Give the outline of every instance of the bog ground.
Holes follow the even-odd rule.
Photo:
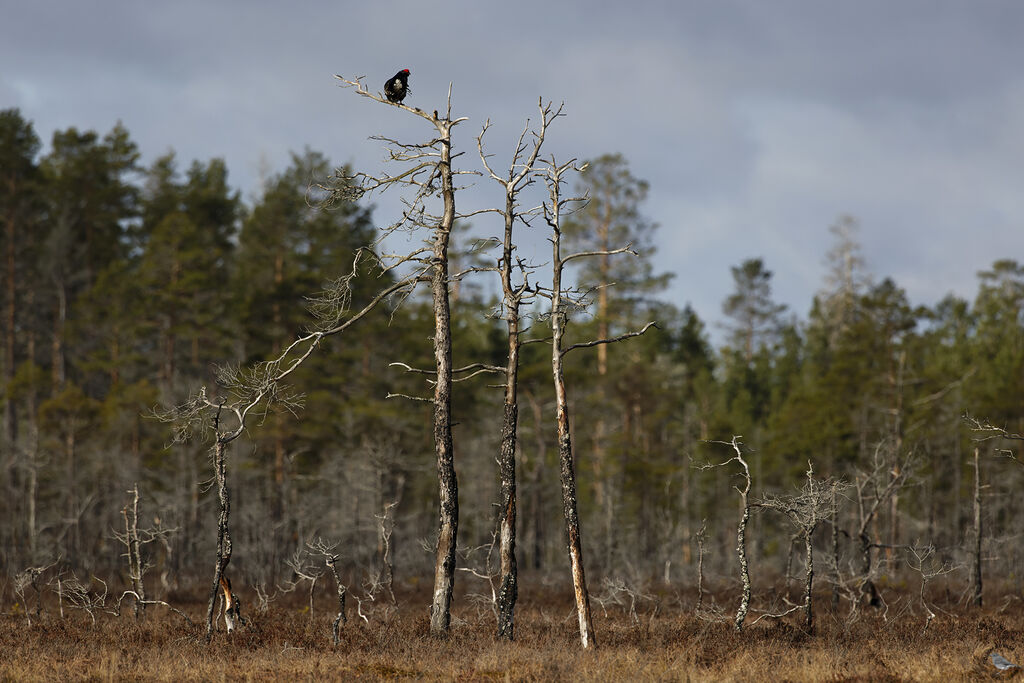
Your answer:
[[[94,624],[88,615],[46,604],[29,627],[21,607],[7,600],[0,626],[0,679],[7,680],[432,680],[551,680],[940,681],[999,679],[1016,675],[1016,670],[999,673],[987,657],[994,650],[1013,662],[1024,661],[1024,621],[1017,596],[1005,595],[983,609],[961,607],[952,596],[937,595],[931,604],[944,610],[925,628],[925,617],[914,610],[915,595],[889,591],[889,612],[865,611],[852,623],[830,612],[826,594],[821,597],[817,632],[809,636],[787,620],[763,620],[739,633],[728,623],[694,617],[695,595],[668,590],[631,616],[626,606],[595,607],[596,651],[580,651],[571,597],[525,595],[519,612],[516,641],[511,644],[494,639],[495,621],[489,607],[462,595],[454,607],[452,635],[445,641],[430,637],[426,594],[402,593],[396,606],[362,605],[370,623],[366,623],[351,604],[339,647],[331,644],[332,603],[325,594],[316,598],[312,618],[306,601],[274,602],[264,614],[249,610],[250,627],[229,636],[220,630],[207,646],[198,630],[189,628],[182,618],[162,608],[151,608],[139,623],[124,609],[120,617],[99,613]],[[178,604],[198,622],[202,620],[203,604]],[[715,601],[725,607],[732,605],[728,595],[717,595]]]

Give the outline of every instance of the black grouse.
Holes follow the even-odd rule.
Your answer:
[[[410,73],[409,69],[403,69],[397,73],[384,84],[384,92],[387,98],[390,102],[401,103],[409,92],[408,85],[408,80]]]

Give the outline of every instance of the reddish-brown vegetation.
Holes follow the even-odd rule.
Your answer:
[[[328,598],[318,601],[311,619],[307,602],[274,602],[264,614],[249,612],[250,625],[229,636],[220,630],[209,645],[204,645],[200,602],[185,606],[198,625],[191,629],[180,616],[152,606],[138,623],[129,610],[98,616],[95,625],[86,614],[66,612],[63,619],[50,604],[28,627],[21,605],[8,601],[0,622],[0,680],[371,680],[403,678],[433,680],[681,680],[804,681],[970,680],[1004,677],[985,659],[993,647],[1013,662],[1024,661],[1024,620],[1016,598],[999,602],[1009,608],[977,608],[938,603],[951,614],[941,614],[925,629],[925,619],[908,612],[863,612],[854,623],[845,623],[823,609],[815,635],[804,634],[793,622],[764,620],[738,633],[729,619],[712,623],[693,616],[694,596],[665,595],[633,616],[619,608],[593,611],[600,648],[588,652],[580,649],[573,607],[568,594],[556,599],[524,594],[518,614],[515,643],[495,639],[495,619],[487,606],[478,611],[465,597],[456,601],[450,637],[446,639],[431,637],[425,595],[401,595],[397,609],[375,603],[367,624],[351,610],[338,647],[331,646],[331,615]]]

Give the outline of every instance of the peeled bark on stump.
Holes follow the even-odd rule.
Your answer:
[[[230,494],[226,481],[226,444],[219,435],[215,444],[214,457],[215,474],[220,510],[218,521],[218,534],[215,570],[208,608],[207,617],[207,643],[211,639],[214,628],[214,614],[218,590],[224,577],[224,573],[230,561],[232,552],[232,546],[229,528],[230,502]],[[229,605],[226,599],[225,604],[226,611]]]

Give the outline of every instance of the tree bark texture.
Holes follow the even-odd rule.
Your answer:
[[[805,548],[805,565],[804,606],[805,628],[808,633],[812,633],[813,627],[812,592],[814,571],[813,566],[813,549],[812,540],[814,528],[813,526],[809,528],[805,528],[803,536]]]
[[[331,571],[336,583],[337,596],[338,600],[338,612],[332,624],[332,632],[333,644],[335,647],[339,644],[340,638],[340,630],[341,626],[347,623],[346,608],[346,603],[347,587],[343,584],[336,564],[337,560],[337,556],[329,555],[326,560],[326,565]]]
[[[559,248],[560,236],[557,221],[559,207],[557,180],[552,192],[554,244],[551,324],[552,328],[552,368],[557,408],[556,424],[563,500],[563,510],[566,526],[568,550],[582,647],[586,649],[596,646],[592,617],[585,575],[577,507],[577,489],[569,424],[569,412],[564,375],[562,342],[566,318],[561,289],[561,277],[564,264],[561,258]]]
[[[136,599],[134,605],[134,615],[137,620],[140,616],[140,611],[144,610],[145,592],[142,577],[142,567],[138,529],[138,506],[139,502],[138,485],[136,484],[129,493],[133,494],[132,502],[121,510],[125,520],[126,535],[125,539],[128,552],[129,576]]]
[[[218,590],[224,577],[224,573],[230,561],[232,552],[232,546],[229,528],[230,504],[230,494],[226,479],[226,454],[227,444],[218,436],[215,446],[214,455],[215,476],[216,480],[220,510],[218,520],[218,531],[215,570],[209,602],[207,617],[207,643],[212,637],[214,622],[214,614]]]
[[[454,193],[451,165],[450,121],[437,121],[441,156],[439,167],[444,205],[443,218],[435,230],[432,281],[433,307],[435,319],[434,348],[437,379],[433,401],[434,439],[439,485],[439,526],[431,616],[431,634],[446,636],[450,625],[450,606],[454,583],[459,509],[457,477],[454,465],[451,413],[452,360],[448,260],[448,247],[455,214]]]
[[[517,405],[506,400],[503,425],[500,458],[501,498],[500,547],[501,580],[498,596],[498,638],[514,639],[514,610],[518,595],[518,584],[516,554],[516,528],[517,518],[516,495],[516,466],[515,462]]]
[[[741,630],[748,611],[751,595],[751,586],[749,574],[749,568],[746,553],[745,533],[747,524],[749,520],[749,513],[750,509],[744,492],[743,497],[743,508],[741,518],[737,528],[737,551],[740,567],[742,590],[741,601],[735,619],[735,629]]]
[[[499,458],[501,497],[501,514],[499,540],[501,580],[498,595],[498,624],[497,637],[514,640],[514,610],[518,595],[518,580],[516,554],[517,516],[517,495],[516,462],[518,403],[517,397],[520,342],[519,335],[519,313],[521,292],[513,288],[511,279],[513,252],[512,234],[515,211],[514,187],[506,186],[505,226],[501,268],[503,294],[506,316],[508,351],[505,378],[505,390],[502,435]]]

